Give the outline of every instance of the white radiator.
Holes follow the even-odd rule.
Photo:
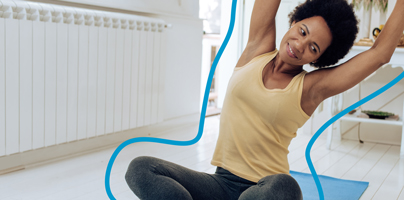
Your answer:
[[[0,156],[2,156],[117,132],[157,123],[163,121],[164,99],[164,61],[165,47],[164,20],[106,12],[20,1],[12,1],[0,0]]]

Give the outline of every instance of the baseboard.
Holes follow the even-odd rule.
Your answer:
[[[124,131],[77,141],[47,147],[24,152],[0,157],[0,174],[3,174],[48,163],[98,151],[104,149],[116,147],[123,142],[131,138],[148,136],[155,137],[165,132],[174,130],[176,129],[195,125],[199,123],[199,113],[188,115],[166,120],[164,122],[153,125],[138,128]]]
[[[24,170],[25,168],[26,167],[19,165],[21,166],[18,166],[6,169],[0,171],[0,175],[9,173],[21,170]]]

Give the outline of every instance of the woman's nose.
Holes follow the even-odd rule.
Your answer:
[[[299,53],[303,53],[306,45],[307,43],[308,42],[304,39],[299,39],[301,40],[297,40],[296,45],[295,47],[298,52],[299,50]]]

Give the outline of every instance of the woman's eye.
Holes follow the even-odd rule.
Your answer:
[[[301,28],[301,33],[304,37],[306,35],[305,31],[302,29]]]
[[[314,46],[311,46],[311,47],[314,53],[315,52],[316,54],[317,51]]]

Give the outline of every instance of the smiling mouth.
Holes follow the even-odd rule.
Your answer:
[[[287,51],[289,56],[293,58],[296,58],[297,60],[297,57],[294,53],[292,49],[289,44],[288,42],[288,45],[289,51]]]

